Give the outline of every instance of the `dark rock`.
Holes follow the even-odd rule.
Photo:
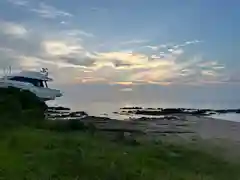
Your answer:
[[[122,108],[119,109],[131,110],[129,109],[136,109],[134,110],[139,109],[144,109],[141,107],[124,107]]]
[[[120,114],[122,113],[132,115],[130,114],[141,115],[158,116],[163,115],[182,114],[197,115],[208,116],[214,114],[236,113],[240,113],[240,109],[222,109],[218,110],[204,109],[200,109],[182,108],[154,108],[145,108],[147,109],[139,108],[127,108],[130,110],[126,111],[121,111]],[[126,107],[125,110],[127,109]]]
[[[71,109],[66,107],[58,106],[56,107],[48,107],[48,110],[59,111],[70,111]]]

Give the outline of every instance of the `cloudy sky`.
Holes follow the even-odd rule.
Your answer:
[[[234,0],[227,1],[223,0],[147,0],[74,0],[70,1],[64,0],[0,0],[0,67],[3,68],[11,65],[13,69],[39,69],[46,66],[55,80],[55,85],[64,89],[68,98],[74,97],[73,93],[77,94],[85,93],[103,101],[108,99],[112,96],[125,99],[133,98],[138,99],[143,96],[154,99],[156,94],[170,98],[182,93],[187,98],[189,91],[193,94],[200,93],[204,95],[209,94],[230,97],[239,90],[240,74],[240,62],[239,58],[240,42],[240,13],[239,9],[240,1]]]

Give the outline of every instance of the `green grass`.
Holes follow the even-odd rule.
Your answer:
[[[11,88],[7,89],[0,89],[0,180],[240,180],[240,165],[235,163],[226,162],[219,157],[215,156],[184,146],[170,145],[166,143],[155,143],[147,141],[140,142],[140,144],[133,140],[127,140],[118,134],[113,134],[114,138],[106,135],[97,131],[93,124],[86,126],[79,121],[74,120],[70,121],[54,121],[44,120],[44,112],[47,108],[45,104],[38,99],[34,94],[25,91],[21,92],[18,89]]]
[[[138,146],[134,146],[118,142],[113,142],[104,135],[97,133],[94,136],[87,132],[57,132],[46,130],[39,130],[32,128],[19,127],[18,129],[13,129],[6,131],[0,133],[0,179],[13,180],[21,180],[25,179],[38,180],[75,180],[79,179],[84,180],[150,180],[227,180],[235,180],[240,179],[239,165],[226,162],[203,152],[191,150],[185,147],[169,145],[164,143],[156,144],[148,142],[142,143]]]

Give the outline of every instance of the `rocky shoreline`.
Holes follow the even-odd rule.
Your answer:
[[[125,107],[120,109],[122,110],[118,113],[121,114],[129,114],[129,115],[133,114],[138,115],[149,115],[153,116],[166,115],[176,114],[191,115],[198,115],[207,116],[215,114],[219,114],[234,113],[240,114],[240,109],[216,109],[218,110],[210,109],[201,109],[183,108],[152,108],[134,107]]]
[[[81,111],[73,112],[68,108],[60,107],[49,107],[47,113],[46,118],[54,120],[78,120],[86,124],[93,124],[97,129],[105,131],[123,132],[132,133],[137,133],[146,134],[149,136],[158,136],[179,135],[187,137],[200,136],[198,137],[211,139],[212,138],[224,137],[235,140],[240,140],[240,124],[235,122],[221,120],[217,120],[213,118],[209,117],[209,112],[220,113],[226,113],[230,112],[239,113],[239,109],[215,110],[211,110],[205,109],[201,110],[197,109],[185,109],[181,108],[177,109],[161,109],[159,108],[157,112],[156,109],[151,109],[145,110],[141,109],[142,113],[148,112],[149,115],[163,115],[160,117],[139,117],[123,120],[113,119],[109,117],[90,116],[85,112]],[[133,107],[130,111],[136,114],[140,111],[140,107]],[[127,108],[123,108],[120,110],[127,110]],[[237,129],[239,133],[235,130]]]
[[[151,116],[159,116],[178,115],[184,115],[205,116],[209,116],[213,115],[224,114],[233,113],[240,114],[240,109],[203,109],[183,108],[153,108],[133,107],[123,107],[122,109],[121,107],[119,112],[113,112],[113,114],[115,114],[127,116],[131,117],[133,115],[142,115],[146,116],[145,119]],[[70,108],[58,106],[59,107],[48,107],[46,114],[49,118],[80,118],[89,116],[87,112],[82,111],[78,111],[72,112]],[[104,115],[107,119],[108,115],[109,114],[105,113],[104,114]]]

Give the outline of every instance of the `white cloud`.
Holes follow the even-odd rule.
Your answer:
[[[210,67],[215,66],[219,64],[215,61],[208,61],[206,62],[201,63],[197,66],[202,67],[207,67],[212,66]]]
[[[127,45],[140,44],[148,42],[147,40],[143,40],[139,39],[140,40],[137,39],[133,39],[135,40],[131,40],[120,42],[121,45]]]
[[[225,67],[220,65],[218,66],[211,67],[214,69],[217,70],[225,69]]]
[[[15,5],[20,6],[27,6],[28,5],[28,1],[26,0],[6,0],[9,2]]]
[[[78,53],[83,50],[83,48],[82,46],[78,44],[74,44],[69,42],[57,40],[46,40],[48,41],[43,41],[42,44],[43,47],[48,54],[54,56],[58,56],[65,55],[74,54]]]
[[[67,22],[65,21],[61,21],[60,24],[67,24]]]
[[[90,37],[94,37],[94,35],[92,33],[86,32],[82,30],[74,29],[75,30],[70,30],[66,31],[66,34],[70,36],[83,36]]]
[[[40,68],[42,64],[43,60],[42,62],[39,58],[33,57],[19,56],[21,57],[18,57],[20,61],[20,63],[19,61],[21,67],[23,67],[27,69],[31,69],[33,68],[35,69],[39,67]]]
[[[184,53],[183,49],[176,49],[172,51],[172,54],[176,55],[180,55]]]
[[[187,41],[181,44],[177,44],[172,47],[176,49],[179,48],[184,47],[190,45],[199,44],[197,43],[201,43],[204,41],[198,40],[195,40],[191,41]]]
[[[134,90],[131,88],[122,88],[124,89],[120,89],[120,91],[125,92],[130,92]]]
[[[152,56],[151,54],[151,59],[161,59],[162,57],[163,56],[159,56],[154,54]]]
[[[190,44],[195,44],[203,42],[203,41],[198,40],[194,40],[192,41],[187,41],[183,44],[189,45]]]
[[[181,44],[175,44],[171,43],[156,45],[151,45],[143,46],[144,48],[148,48],[154,51],[157,51],[161,49],[165,49],[166,49],[166,47],[169,52],[173,52],[174,50],[179,49],[182,47],[185,47],[186,46],[195,44],[203,42],[203,41],[198,40],[194,40],[192,41],[187,41]]]
[[[4,53],[14,53],[14,51],[12,49],[4,47],[0,47],[0,51]]]
[[[27,33],[28,32],[26,28],[22,25],[17,23],[12,22],[0,21],[0,32],[5,34],[8,35],[16,37],[24,37]]]
[[[211,76],[216,76],[216,72],[212,70],[202,70],[201,73],[202,75]]]
[[[29,34],[29,38],[25,38],[18,46],[13,43],[8,43],[9,47],[0,45],[0,55],[4,55],[4,61],[8,61],[8,59],[12,59],[21,67],[29,69],[39,69],[42,67],[48,67],[50,71],[57,79],[63,83],[92,83],[117,84],[128,87],[122,91],[130,91],[131,85],[142,84],[156,84],[167,85],[177,83],[188,83],[217,82],[222,72],[222,65],[218,64],[217,61],[204,61],[204,59],[200,57],[195,57],[188,59],[182,59],[185,51],[181,48],[170,47],[166,46],[164,50],[160,52],[151,52],[145,53],[141,51],[132,52],[131,50],[123,51],[119,50],[111,51],[90,51],[86,45],[84,38],[80,41],[81,36],[84,36],[81,30],[75,30],[77,29],[56,32],[50,29],[37,35],[33,33]],[[168,49],[172,49],[168,53]]]
[[[156,51],[161,47],[159,46],[153,46],[147,45],[149,46],[143,46],[145,47],[153,50]]]
[[[32,6],[34,5],[30,4],[28,0],[6,0],[9,2],[14,5],[19,6],[26,6],[29,11],[34,12],[40,16],[41,17],[50,19],[54,19],[58,17],[73,17],[73,14],[70,13],[63,10],[61,10],[53,6],[51,6],[43,2],[41,2],[36,6]],[[66,24],[66,21],[62,21],[59,23],[63,24]]]
[[[153,50],[153,51],[157,51],[161,49],[163,49],[171,46],[169,45],[171,44],[161,44],[159,45],[151,45],[143,46],[143,48],[147,48]]]
[[[57,9],[57,8],[46,4],[42,2],[41,2],[37,8],[32,8],[30,11],[37,13],[38,15],[44,18],[54,19],[58,17],[70,17],[74,16],[70,13],[62,10]]]

